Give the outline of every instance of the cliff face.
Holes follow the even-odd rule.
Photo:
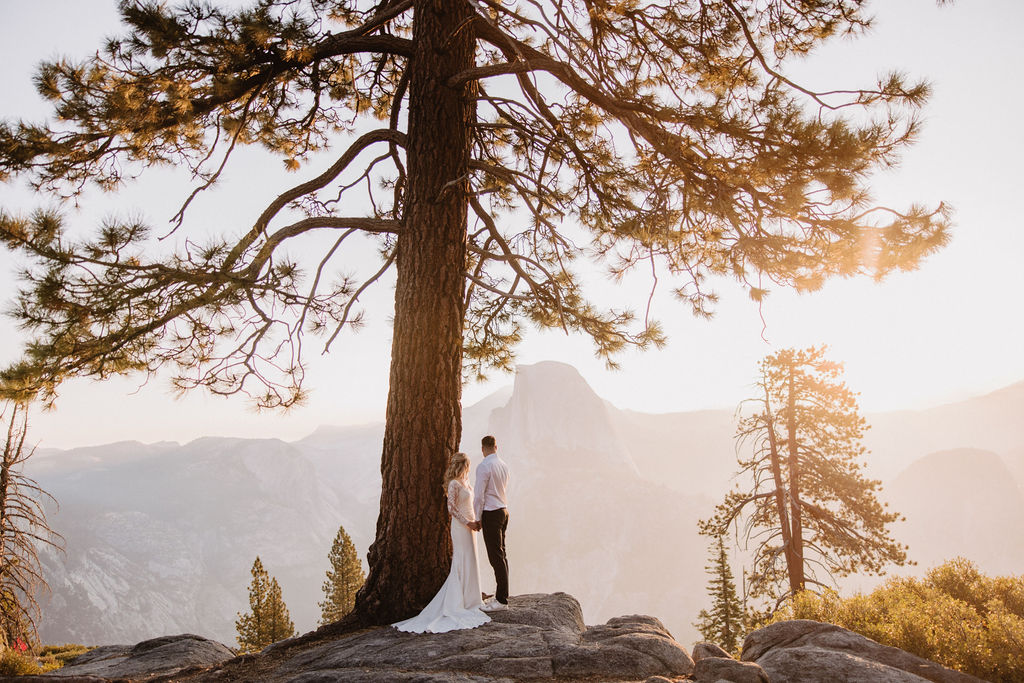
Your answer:
[[[60,502],[60,509],[50,514],[51,525],[66,537],[66,554],[47,553],[43,559],[52,594],[44,601],[41,634],[45,642],[83,642],[93,644],[130,642],[171,633],[197,632],[233,643],[235,613],[246,608],[250,566],[258,554],[283,585],[295,619],[311,627],[330,542],[345,512],[338,498],[321,481],[313,464],[297,448],[279,441],[202,439],[185,446],[122,446],[134,455],[111,462],[92,463],[73,450],[62,457],[51,454],[39,462],[34,475]]]

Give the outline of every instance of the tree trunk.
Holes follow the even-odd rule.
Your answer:
[[[8,534],[8,522],[7,515],[10,504],[9,495],[11,468],[19,453],[16,423],[18,412],[18,404],[12,403],[12,409],[9,426],[6,437],[2,460],[0,460],[0,571],[6,572],[8,560],[6,549],[6,542]]]
[[[790,522],[789,509],[781,467],[781,456],[778,447],[775,429],[775,423],[771,408],[767,377],[764,378],[766,426],[769,440],[771,469],[775,488],[775,497],[788,573],[791,587],[801,584],[801,577],[800,564],[797,560]]]
[[[467,238],[468,174],[471,125],[475,109],[465,86],[450,88],[445,81],[474,65],[475,38],[469,22],[471,5],[457,0],[423,0],[415,5],[413,27],[415,50],[410,66],[409,115],[404,225],[397,242],[397,276],[391,370],[382,460],[383,487],[375,540],[368,552],[369,575],[357,598],[355,612],[364,623],[389,623],[415,614],[436,593],[450,569],[451,545],[442,478],[448,459],[457,450],[461,434],[461,368]]]
[[[802,512],[800,502],[800,465],[798,455],[795,406],[796,401],[794,381],[794,361],[791,359],[789,368],[787,430],[789,456],[788,463],[790,489],[791,527],[791,539],[793,551],[792,563],[789,571],[791,587],[791,591],[795,594],[804,590],[805,585],[802,536]]]

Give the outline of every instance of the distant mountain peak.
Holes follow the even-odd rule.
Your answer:
[[[492,410],[488,427],[508,452],[545,454],[545,466],[626,468],[634,473],[638,472],[635,463],[613,426],[606,403],[590,386],[575,367],[561,362],[546,361],[534,364],[518,366],[511,397],[505,406]]]
[[[603,417],[606,413],[607,408],[603,399],[598,396],[575,367],[564,363],[552,361],[545,361],[534,364],[518,366],[512,393],[506,407],[515,406],[523,410],[530,404],[539,408],[539,418],[549,407],[561,410],[568,405],[574,407],[574,417]],[[572,428],[572,424],[563,422],[561,426]]]
[[[516,374],[534,371],[538,371],[548,373],[562,373],[576,377],[581,381],[585,381],[577,368],[572,364],[554,360],[544,360],[529,364],[517,364],[516,369]]]
[[[973,448],[957,448],[937,451],[917,459],[906,468],[896,481],[901,482],[909,478],[921,478],[925,476],[943,476],[960,483],[964,483],[964,477],[974,480],[987,479],[1012,482],[1012,477],[1004,462],[998,454],[988,450]]]

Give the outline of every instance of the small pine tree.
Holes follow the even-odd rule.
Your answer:
[[[365,580],[365,575],[354,545],[343,526],[340,525],[329,554],[331,568],[327,570],[325,580],[322,587],[326,599],[318,604],[322,610],[321,624],[328,624],[339,620],[353,609],[357,592],[362,586]]]
[[[712,599],[711,611],[701,610],[698,616],[700,621],[695,625],[705,640],[714,642],[730,653],[737,652],[744,624],[744,609],[737,595],[734,578],[729,563],[722,536],[717,536],[709,557],[710,563],[705,569],[710,576],[707,589]]]
[[[236,621],[237,639],[240,649],[243,653],[258,652],[268,645],[295,635],[295,628],[283,599],[278,582],[268,574],[257,556],[251,571],[253,578],[249,588],[250,613],[244,614],[239,613]]]

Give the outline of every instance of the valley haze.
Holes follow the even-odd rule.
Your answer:
[[[52,527],[66,537],[67,554],[43,553],[44,571],[53,593],[43,597],[42,642],[131,643],[162,635],[192,632],[234,645],[236,613],[248,610],[249,569],[256,555],[282,586],[284,598],[300,633],[316,627],[328,552],[339,524],[349,532],[362,558],[373,538],[379,503],[382,423],[322,428],[298,441],[208,437],[184,444],[127,442],[69,450],[39,449],[26,468],[61,504],[49,513]],[[706,565],[707,541],[696,533],[697,520],[708,516],[734,482],[736,417],[732,409],[652,414],[619,409],[596,394],[574,367],[552,361],[518,367],[514,383],[463,409],[463,450],[479,463],[479,437],[492,432],[513,471],[508,542],[513,594],[567,592],[579,598],[588,624],[623,614],[644,613],[658,616],[681,643],[697,641],[696,612],[708,606]],[[1024,527],[1024,386],[1023,381],[987,395],[926,410],[867,414],[868,474],[883,481],[881,499],[908,518],[893,529],[918,565],[898,570],[902,574],[916,574],[960,554],[991,574],[1018,573],[1024,559],[1024,539],[1004,534]],[[840,586],[846,592],[876,586],[878,578],[851,577]],[[483,590],[493,590],[493,577],[481,556]]]

